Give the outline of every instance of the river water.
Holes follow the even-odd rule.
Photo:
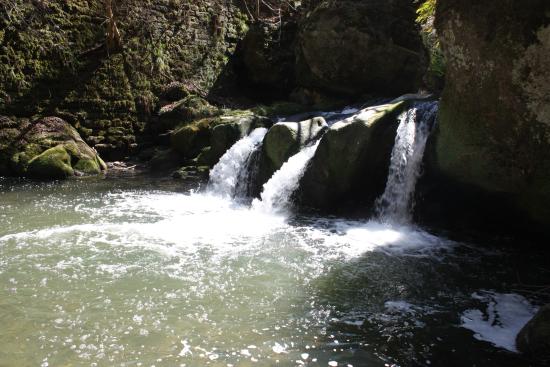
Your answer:
[[[520,238],[514,247],[503,247],[501,241],[454,241],[411,225],[383,224],[363,218],[348,219],[299,214],[270,213],[204,192],[193,192],[194,185],[143,177],[81,178],[52,184],[0,178],[0,366],[452,366],[526,366],[531,364],[514,351],[514,334],[536,310],[539,300],[523,292],[521,284],[535,284],[550,279],[544,253],[526,249]]]

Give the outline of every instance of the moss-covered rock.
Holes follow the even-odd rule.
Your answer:
[[[202,149],[209,145],[210,139],[210,128],[214,121],[210,119],[203,119],[183,126],[175,130],[171,135],[171,145],[174,150],[179,153],[185,158],[189,158],[196,157]]]
[[[279,169],[291,156],[295,154],[305,145],[318,138],[328,127],[326,121],[321,117],[318,117],[299,122],[283,122],[275,124],[268,132],[264,138],[263,147],[263,154],[267,160],[273,172]]]
[[[34,178],[48,179],[49,178],[60,178],[58,179],[67,178],[74,175],[74,171],[71,165],[71,157],[62,144],[45,151],[39,155],[31,159],[29,162],[27,170],[27,175]]]
[[[446,81],[441,103],[436,151],[437,168],[444,174],[458,182],[480,188],[491,194],[505,195],[531,218],[543,225],[550,225],[550,108],[550,65],[547,58],[550,53],[550,3],[544,0],[484,2],[469,0],[454,1],[442,0],[437,2],[436,27],[447,63]]]
[[[190,159],[197,158],[200,154],[201,164],[211,166],[217,163],[220,157],[236,142],[257,127],[268,127],[272,124],[270,119],[262,116],[259,116],[247,110],[237,110],[233,111],[224,111],[223,115],[203,119],[184,124],[176,129],[171,135],[171,145],[173,149],[181,155],[183,159]],[[208,146],[209,150],[205,150]]]
[[[189,95],[181,100],[169,104],[161,108],[159,112],[159,117],[158,122],[151,128],[157,133],[162,133],[172,129],[181,124],[221,114],[219,109],[213,106],[207,100],[195,95]]]
[[[206,94],[219,84],[220,76],[228,70],[229,57],[247,31],[247,17],[235,3],[218,0],[184,1],[164,0],[155,1],[135,0],[117,2],[113,8],[114,18],[121,36],[120,47],[108,50],[105,33],[105,9],[102,1],[77,0],[73,1],[60,0],[40,1],[14,0],[0,7],[0,114],[21,117],[57,115],[69,122],[81,132],[88,143],[100,149],[110,158],[122,158],[135,150],[136,136],[141,135],[148,123],[155,118],[154,113],[157,105],[184,99],[188,90]],[[108,131],[108,127],[120,127],[115,131]]]
[[[517,336],[516,343],[518,350],[541,363],[546,363],[550,362],[550,305],[546,305],[540,309],[536,315],[524,326]]]
[[[376,198],[383,192],[387,178],[390,159],[398,124],[398,116],[407,109],[415,98],[404,98],[403,100],[390,104],[370,107],[347,119],[333,124],[322,138],[318,148],[303,177],[301,184],[300,201],[305,205],[331,210],[343,205],[348,200],[353,200],[355,204],[359,201],[365,201],[365,205],[372,204]]]
[[[77,174],[98,174],[107,169],[105,164],[94,149],[90,148],[82,139],[76,130],[66,122],[56,117],[50,117],[34,121],[24,119],[15,121],[6,117],[0,117],[0,175],[13,176],[25,176],[44,179],[55,178],[65,178]]]
[[[418,27],[415,23],[415,9],[412,1],[402,0],[386,2],[375,1],[333,0],[324,0],[302,21],[297,39],[297,81],[299,86],[317,88],[328,92],[353,96],[362,93],[381,93],[390,94],[416,92],[427,65],[427,55],[420,37]]]

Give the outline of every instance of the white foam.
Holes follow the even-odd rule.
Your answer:
[[[535,314],[538,309],[528,302],[523,296],[516,294],[504,294],[487,291],[472,294],[472,298],[488,304],[485,310],[472,309],[466,310],[461,317],[461,326],[474,332],[474,337],[479,340],[486,341],[498,347],[506,349],[513,352],[517,352],[515,341],[517,335],[523,327]]]
[[[230,198],[234,196],[240,174],[243,169],[248,169],[246,164],[254,150],[262,141],[267,132],[266,128],[257,128],[251,132],[251,134],[241,139],[228,150],[210,172],[210,177],[208,186],[208,190],[212,193],[223,197]]]
[[[315,144],[304,148],[299,152],[293,156],[277,171],[263,187],[260,200],[255,199],[252,204],[253,208],[261,212],[267,213],[278,212],[284,212],[289,206],[291,202],[291,196],[298,187],[300,179],[302,178],[308,163],[313,157],[320,141],[319,139]]]

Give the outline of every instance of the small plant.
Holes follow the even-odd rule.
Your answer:
[[[444,57],[434,24],[437,0],[426,0],[421,2],[417,10],[417,15],[416,22],[420,25],[422,38],[425,45],[429,52],[430,62],[428,70],[428,84],[439,84],[445,75],[446,65]]]

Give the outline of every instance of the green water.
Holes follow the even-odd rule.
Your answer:
[[[544,268],[547,255],[534,251],[499,249],[498,241],[488,245],[454,242],[413,227],[392,227],[374,222],[307,216],[284,217],[260,212],[202,193],[194,193],[180,183],[143,178],[77,179],[60,183],[38,183],[0,179],[0,366],[388,366],[392,365],[409,366],[526,366],[531,364],[518,354],[475,337],[474,332],[460,326],[466,310],[486,311],[491,299],[497,302],[501,294],[518,293],[518,275],[526,284],[548,282],[550,275]],[[525,294],[512,299],[512,316],[533,311],[540,300]],[[487,300],[472,294],[487,294]],[[502,333],[509,332],[503,324]]]

